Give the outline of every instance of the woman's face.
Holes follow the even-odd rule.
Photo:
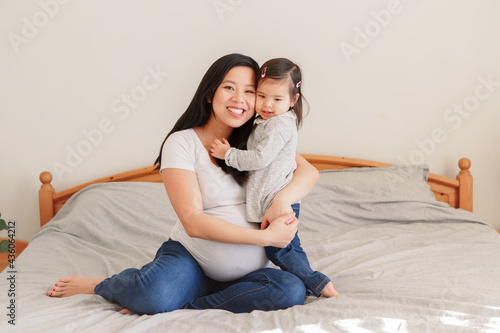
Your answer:
[[[212,105],[216,120],[232,128],[236,128],[241,126],[254,116],[255,110],[255,74],[252,68],[241,66],[237,66],[228,71],[228,72],[214,94]]]

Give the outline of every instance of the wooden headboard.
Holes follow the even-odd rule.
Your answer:
[[[83,188],[92,184],[110,182],[124,182],[129,181],[152,182],[162,182],[161,176],[154,166],[150,166],[102,178],[82,184],[60,192],[56,192],[50,183],[52,180],[52,173],[45,171],[40,174],[41,187],[39,191],[40,225],[42,226],[52,219],[70,197],[75,193]],[[431,173],[430,172],[428,182],[438,201],[444,202],[448,203],[451,207],[464,209],[472,212],[473,200],[473,183],[472,176],[469,171],[472,162],[467,158],[461,158],[458,163],[460,170],[455,179]],[[392,165],[386,163],[343,157],[323,155],[302,154],[302,156],[319,170],[332,169],[343,169],[355,167],[383,167]]]

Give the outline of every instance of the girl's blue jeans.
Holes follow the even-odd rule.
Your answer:
[[[287,247],[283,248],[269,247],[265,248],[268,259],[283,270],[292,273],[301,279],[306,287],[307,295],[314,295],[318,297],[330,279],[322,273],[311,269],[306,253],[302,249],[299,238],[297,233],[294,238]],[[292,207],[297,219],[299,217],[300,203],[294,203]]]
[[[283,309],[296,305],[303,304],[306,294],[305,286],[300,279],[293,274],[278,269],[266,268],[257,270],[237,280],[230,282],[218,282],[207,277],[189,252],[178,242],[170,239],[162,244],[153,261],[147,264],[140,269],[133,268],[127,269],[104,280],[94,288],[95,293],[110,301],[118,304],[138,314],[152,314],[172,311],[178,309],[221,309],[237,313],[243,313],[255,310],[274,310]]]

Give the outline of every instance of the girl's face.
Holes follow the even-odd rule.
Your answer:
[[[297,96],[293,99],[290,97],[288,80],[284,81],[279,81],[272,79],[267,79],[260,82],[257,89],[256,106],[256,112],[265,120],[285,113],[295,104]]]
[[[215,119],[223,124],[232,128],[236,128],[241,126],[254,116],[255,104],[255,74],[252,68],[242,66],[237,66],[228,71],[228,72],[215,92],[212,102],[212,107],[215,115]]]

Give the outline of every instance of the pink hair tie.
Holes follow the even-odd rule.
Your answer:
[[[267,67],[266,67],[262,70],[261,77],[262,78],[264,78],[266,74]]]
[[[301,82],[303,81],[299,81],[296,85],[296,88],[299,88],[301,86]]]

